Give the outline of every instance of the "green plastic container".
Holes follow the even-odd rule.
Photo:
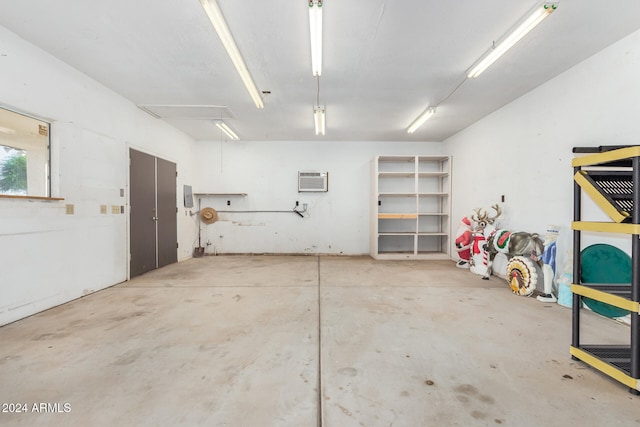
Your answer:
[[[631,286],[632,261],[630,256],[623,251],[613,246],[606,244],[596,244],[586,247],[581,253],[581,282],[585,284],[593,283],[596,284],[625,284]],[[612,318],[622,317],[628,315],[629,311],[584,296],[582,299],[585,305],[595,312],[601,315]]]

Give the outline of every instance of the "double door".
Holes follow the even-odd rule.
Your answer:
[[[154,269],[177,262],[177,217],[176,194],[176,164],[168,161],[130,148],[130,277],[134,277]]]

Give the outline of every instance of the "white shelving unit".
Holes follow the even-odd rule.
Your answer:
[[[445,156],[377,156],[372,163],[372,206],[370,255],[376,259],[450,259],[449,247],[450,213],[450,187],[451,157]]]

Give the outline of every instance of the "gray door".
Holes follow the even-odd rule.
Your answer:
[[[177,262],[177,231],[176,180],[176,164],[159,158],[156,159],[157,171],[157,222],[158,228],[157,237],[158,259],[158,268]]]
[[[177,261],[176,174],[176,164],[135,150],[130,149],[130,277],[134,277],[149,271]]]

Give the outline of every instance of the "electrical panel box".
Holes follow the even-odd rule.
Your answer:
[[[328,192],[328,172],[314,171],[298,171],[298,192]]]

